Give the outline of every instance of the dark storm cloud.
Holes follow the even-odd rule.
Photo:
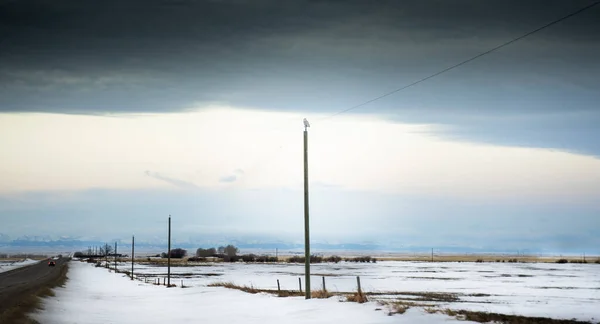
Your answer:
[[[306,110],[334,112],[347,108],[438,71],[536,28],[591,3],[587,1],[538,0],[518,1],[433,0],[391,1],[113,1],[0,1],[0,111],[46,111],[72,113],[136,112],[145,111],[178,111],[202,102],[218,102],[276,110]],[[574,111],[580,115],[569,122],[577,127],[582,123],[599,120],[597,109],[600,63],[600,5],[590,10],[492,54],[403,92],[354,111],[383,113],[403,121],[425,123],[441,123],[457,126],[463,132],[455,135],[477,140],[508,143],[514,141],[534,146],[553,146],[554,123],[563,119],[559,112]],[[594,145],[568,139],[566,147],[599,154]],[[506,133],[507,120],[520,119],[511,126],[514,132]],[[532,138],[525,133],[533,126],[539,134]],[[555,117],[537,119],[548,114]]]

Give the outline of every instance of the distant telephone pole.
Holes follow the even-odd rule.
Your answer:
[[[304,132],[304,190],[304,205],[305,249],[305,299],[311,299],[310,271],[310,246],[309,223],[309,199],[308,188],[309,190],[308,181],[308,135],[307,128],[311,126],[305,117],[304,122],[305,127]]]
[[[131,280],[135,279],[134,278],[134,252],[135,242],[135,238],[136,237],[132,236],[132,245],[131,262]]]
[[[114,262],[115,270],[115,274],[117,271],[117,242],[115,242],[114,257]]]
[[[171,215],[169,215],[168,222],[168,250],[167,254],[168,258],[168,274],[167,279],[168,277],[167,287],[171,286],[170,285],[170,275],[171,247]]]

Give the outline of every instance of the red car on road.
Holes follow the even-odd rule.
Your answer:
[[[50,260],[48,263],[48,266],[55,266],[56,264],[54,260]]]

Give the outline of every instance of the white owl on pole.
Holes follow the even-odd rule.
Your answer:
[[[305,118],[304,117],[303,121],[305,128],[305,129],[309,127],[310,127],[310,125],[307,119]]]

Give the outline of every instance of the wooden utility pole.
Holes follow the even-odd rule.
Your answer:
[[[171,286],[170,285],[170,270],[171,250],[171,215],[169,215],[168,224],[168,250],[167,254],[168,258],[168,274],[167,279],[168,277],[167,287]]]
[[[114,262],[115,270],[115,274],[117,271],[117,242],[115,242],[114,257]]]
[[[131,262],[131,280],[135,279],[134,278],[134,254],[135,238],[136,237],[132,236],[132,245]]]
[[[307,128],[311,126],[305,118],[304,121],[304,126],[305,126],[303,139],[304,145],[304,216],[305,238],[305,299],[311,299],[310,271],[310,245],[309,222],[309,195],[308,191],[309,187],[308,182],[308,135]]]

